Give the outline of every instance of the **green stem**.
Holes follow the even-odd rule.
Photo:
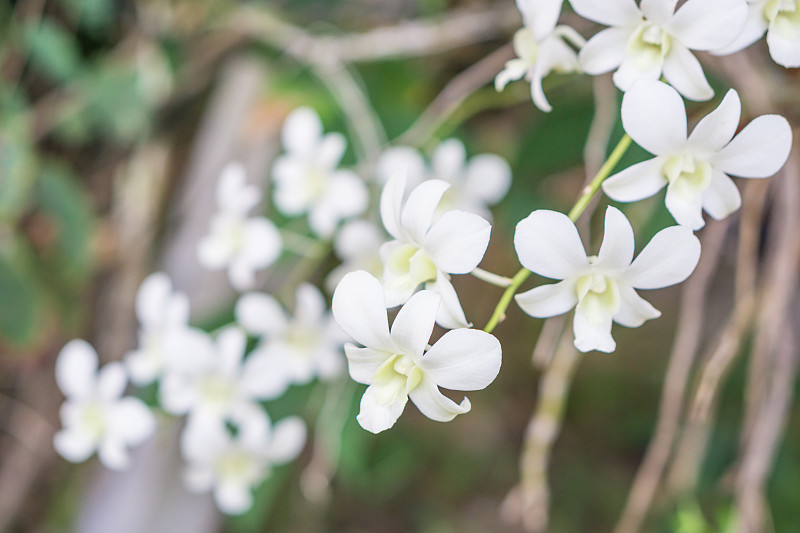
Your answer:
[[[620,140],[606,161],[592,180],[584,189],[582,194],[568,214],[569,218],[574,222],[579,218],[601,186],[604,180],[609,176],[631,144],[631,138],[626,133]]]
[[[577,221],[601,186],[604,180],[607,179],[631,144],[631,139],[626,133],[620,140],[608,158],[591,181],[584,189],[568,215],[573,222]],[[523,268],[513,276],[510,284],[504,292],[487,324],[483,330],[490,334],[505,317],[505,313],[516,292],[522,284],[532,273],[528,270]]]

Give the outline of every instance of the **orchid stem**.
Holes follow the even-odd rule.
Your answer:
[[[567,215],[575,223],[599,190],[603,182],[607,179],[629,147],[633,140],[625,133],[598,172],[583,190],[581,195]],[[483,329],[486,333],[491,333],[501,321],[505,319],[505,313],[518,289],[531,273],[528,269],[522,268],[514,275],[494,310],[487,324]]]
[[[512,279],[507,277],[492,273],[477,267],[469,273],[474,276],[474,277],[492,285],[505,288],[512,284]]]

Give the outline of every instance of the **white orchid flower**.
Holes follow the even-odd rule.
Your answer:
[[[611,333],[612,321],[627,327],[639,327],[647,320],[659,317],[661,313],[636,293],[635,289],[657,289],[682,282],[692,273],[700,257],[700,242],[687,227],[671,226],[657,233],[633,262],[634,236],[632,228],[626,217],[616,208],[608,206],[605,219],[605,230],[601,249],[597,256],[587,257],[574,223],[564,214],[547,210],[536,210],[517,225],[514,242],[521,264],[531,271],[547,278],[564,280],[559,283],[541,286],[515,296],[517,303],[529,315],[540,318],[563,314],[575,307],[573,327],[576,348],[583,352],[594,350],[611,353],[617,347]]]
[[[206,334],[184,338],[191,341],[193,349],[185,348],[193,354],[192,365],[183,365],[180,369],[164,374],[160,389],[160,403],[167,412],[178,415],[188,414],[190,423],[197,421],[225,422],[236,410],[252,405],[259,400],[272,398],[271,377],[260,365],[252,363],[250,358],[243,361],[247,339],[244,331],[233,325],[221,330],[214,341]]]
[[[534,103],[541,110],[547,112],[553,110],[542,89],[542,80],[553,71],[564,73],[577,72],[581,71],[576,52],[565,42],[568,41],[578,48],[582,47],[586,41],[574,30],[567,26],[556,26],[561,10],[563,0],[517,0],[517,5],[523,16],[524,27],[518,30],[513,37],[513,47],[517,57],[505,63],[505,68],[495,77],[495,89],[501,92],[509,82],[523,78],[531,83],[531,96]]]
[[[140,387],[146,385],[159,378],[165,368],[172,365],[178,357],[174,350],[178,348],[174,343],[174,338],[181,335],[188,328],[189,314],[189,300],[185,294],[173,291],[172,282],[166,274],[158,272],[150,275],[142,283],[137,294],[135,304],[136,315],[140,325],[138,337],[139,346],[125,356],[125,363],[132,382]]]
[[[747,11],[746,0],[688,0],[675,12],[676,0],[642,0],[637,7],[635,0],[569,0],[575,11],[582,16],[610,27],[593,36],[580,51],[579,60],[584,72],[595,75],[615,70],[613,79],[617,87],[626,92],[638,79],[657,80],[662,77],[688,99],[701,101],[711,99],[714,93],[705,76],[701,65],[691,50],[705,51],[719,49],[731,43],[744,27]]]
[[[777,172],[787,160],[792,145],[792,131],[785,118],[775,115],[765,115],[756,118],[734,137],[740,121],[741,105],[737,92],[731,89],[717,108],[700,121],[688,137],[686,113],[683,101],[674,89],[660,82],[641,81],[625,94],[621,110],[623,126],[632,139],[657,157],[629,167],[606,180],[602,188],[608,196],[617,201],[630,202],[652,196],[666,185],[666,206],[677,222],[696,230],[704,226],[703,209],[715,219],[723,219],[740,207],[742,197],[729,175],[747,178],[765,178]]]
[[[775,62],[787,68],[793,68],[800,67],[800,2],[796,0],[749,0],[747,19],[744,28],[734,42],[721,49],[712,52],[717,55],[725,55],[739,51],[758,41],[766,32],[769,51],[771,56]]]
[[[96,451],[102,463],[110,469],[121,470],[127,467],[130,461],[128,448],[140,444],[152,435],[156,427],[156,422],[152,413],[142,401],[133,397],[122,397],[127,381],[123,365],[118,362],[110,362],[98,371],[98,357],[94,349],[86,341],[74,340],[64,346],[57,359],[55,369],[57,384],[67,399],[59,411],[63,427],[54,437],[54,445],[57,452],[70,462],[83,462]]]
[[[325,300],[317,288],[307,283],[299,286],[296,291],[294,316],[290,317],[272,296],[262,293],[249,293],[242,296],[237,303],[235,311],[237,321],[250,333],[263,339],[248,359],[248,363],[264,377],[263,386],[269,389],[269,397],[279,397],[290,384],[306,384],[316,377],[325,380],[329,380],[341,374],[344,367],[344,359],[342,355],[342,346],[347,339],[328,312]]]
[[[462,211],[448,211],[434,221],[435,213],[442,196],[451,185],[441,180],[428,180],[414,188],[404,202],[405,176],[400,172],[385,185],[381,197],[381,218],[386,229],[395,239],[382,245],[380,252],[383,263],[383,283],[386,294],[386,302],[389,307],[394,307],[407,301],[421,284],[439,293],[444,298],[436,321],[442,326],[451,329],[468,325],[454,288],[449,279],[449,274],[466,274],[473,270],[481,261],[488,245],[492,226],[480,216]]]
[[[362,180],[353,171],[337,169],[346,150],[346,141],[340,133],[331,133],[324,135],[320,118],[312,109],[303,107],[293,111],[286,119],[282,132],[282,140],[286,153],[276,158],[273,168],[273,175],[275,186],[274,201],[278,209],[287,216],[297,216],[308,212],[309,227],[316,235],[326,238],[331,237],[340,221],[363,213],[368,206],[368,191]]]
[[[213,424],[201,430],[196,426],[187,429],[182,445],[183,452],[188,464],[183,479],[188,490],[198,493],[213,491],[215,503],[222,512],[232,515],[242,514],[252,507],[253,500],[252,491],[270,475],[272,466],[283,464],[295,459],[303,449],[306,438],[306,429],[302,420],[296,417],[285,418],[272,427],[266,413],[257,408],[248,411],[243,415],[235,417],[234,423],[239,427],[236,435],[232,436],[224,425]],[[191,435],[191,431],[200,431],[199,435]]]
[[[241,164],[231,163],[224,168],[218,183],[216,193],[219,210],[211,220],[209,233],[199,242],[197,250],[198,260],[203,267],[212,270],[226,269],[231,285],[238,290],[245,290],[253,286],[255,272],[269,266],[279,257],[282,247],[282,240],[279,232],[271,221],[263,217],[247,217],[247,213],[261,201],[261,194],[257,187],[247,184],[245,170]]]
[[[325,280],[325,288],[330,294],[334,291],[336,286],[346,273],[358,270],[364,270],[379,278],[382,276],[383,268],[379,251],[380,247],[386,240],[383,231],[375,224],[366,220],[354,220],[345,224],[337,234],[333,244],[333,248],[336,255],[343,263],[333,269]]]
[[[402,413],[409,398],[426,417],[443,423],[470,410],[471,405],[467,397],[458,405],[442,394],[438,387],[468,391],[486,388],[497,376],[501,363],[501,345],[494,336],[479,330],[463,329],[448,331],[433,346],[425,351],[431,335],[441,299],[435,292],[424,290],[414,295],[399,311],[390,330],[388,324],[384,292],[379,281],[365,271],[357,271],[346,275],[334,293],[332,307],[334,316],[344,331],[364,347],[347,344],[345,350],[352,379],[368,386],[362,398],[357,421],[365,429],[375,434],[392,427]]]

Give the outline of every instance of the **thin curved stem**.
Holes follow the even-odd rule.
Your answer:
[[[511,285],[513,279],[493,273],[477,267],[469,273],[474,277],[492,285],[505,288]]]

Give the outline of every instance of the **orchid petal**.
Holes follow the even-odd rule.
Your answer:
[[[398,396],[388,403],[382,398],[377,386],[373,384],[369,386],[362,397],[360,404],[360,409],[357,419],[358,423],[366,430],[376,434],[388,429],[393,426],[402,413],[408,400],[408,396],[404,394]]]
[[[678,42],[674,42],[671,47],[670,52],[665,58],[663,66],[663,77],[668,82],[681,94],[688,99],[698,101],[709,100],[714,96],[714,92],[707,80],[700,63],[688,48]]]
[[[289,114],[284,123],[281,133],[281,139],[284,147],[287,151],[305,155],[312,149],[315,149],[316,145],[321,137],[323,131],[322,124],[318,115],[315,111],[307,107],[301,107]]]
[[[370,348],[360,348],[350,344],[345,344],[345,352],[348,363],[349,374],[354,381],[364,384],[370,384],[374,374],[378,369],[392,354]]]
[[[85,341],[76,339],[69,342],[61,350],[56,361],[55,368],[56,383],[67,398],[84,398],[91,394],[95,387],[98,359],[96,351]]]
[[[693,50],[713,50],[721,48],[731,43],[740,33],[744,27],[747,14],[747,4],[742,0],[688,0],[677,11],[670,21],[664,25],[665,30],[676,37],[684,45]]]
[[[477,215],[461,211],[448,211],[435,222],[424,238],[424,249],[437,267],[444,272],[456,274],[466,274],[473,270],[483,258],[490,240],[491,226],[486,220]]]
[[[613,321],[624,326],[633,328],[641,326],[645,321],[660,317],[661,313],[648,302],[639,296],[633,288],[621,282],[618,286],[621,302],[620,310],[613,317]]]
[[[607,353],[613,352],[616,348],[616,344],[611,334],[612,318],[611,313],[603,313],[602,316],[595,316],[589,317],[582,311],[580,303],[574,315],[573,324],[573,331],[575,336],[574,345],[579,351],[584,352],[595,350]]]
[[[399,172],[388,180],[382,191],[380,199],[380,212],[382,222],[388,233],[396,239],[402,239],[401,218],[401,211],[406,185],[406,172]]]
[[[633,29],[626,27],[611,27],[601,31],[593,37],[582,47],[578,56],[581,68],[587,73],[595,75],[611,71],[620,66],[625,59],[627,43],[631,36]]]
[[[624,129],[636,143],[654,155],[669,155],[678,151],[686,144],[687,136],[686,110],[682,99],[676,90],[662,82],[646,80],[638,81],[624,96],[621,111]]]
[[[429,341],[432,333],[441,298],[438,294],[432,291],[424,290],[413,295],[397,314],[391,329],[391,336],[395,344],[403,354],[410,355],[417,357],[421,355]]]
[[[287,326],[287,319],[284,310],[273,296],[262,293],[250,292],[241,296],[236,304],[234,313],[237,321],[248,333],[259,336],[276,334],[285,330]]]
[[[334,292],[332,303],[332,309],[334,317],[343,330],[355,340],[364,346],[388,352],[394,352],[394,344],[390,336],[384,296],[384,290],[379,281],[371,275],[364,271],[357,271],[346,274]]]
[[[419,385],[409,392],[409,397],[423,415],[437,422],[447,422],[452,420],[458,415],[466,413],[470,411],[471,407],[469,400],[465,397],[460,404],[457,404],[442,394],[434,382],[428,378],[423,378]]]
[[[630,268],[622,277],[624,281],[634,288],[645,289],[653,289],[665,287],[682,282],[692,273],[700,257],[700,242],[688,227],[681,226],[672,226],[658,232],[641,252],[633,262]]]
[[[713,153],[718,151],[728,144],[734,136],[738,127],[741,114],[741,103],[738,93],[731,88],[716,109],[704,117],[696,126],[689,137],[689,143],[695,150]]]
[[[542,276],[554,279],[566,279],[588,267],[588,260],[577,230],[573,222],[564,214],[547,210],[536,210],[517,224],[514,239],[515,248],[522,265],[528,269]]]
[[[575,277],[557,283],[539,286],[515,296],[516,302],[523,311],[532,317],[541,318],[555,316],[565,313],[577,305],[578,301]]]
[[[427,376],[439,386],[449,389],[466,391],[483,389],[493,382],[500,370],[502,355],[501,345],[493,335],[479,330],[467,329],[448,330],[417,363]]]
[[[275,424],[273,431],[271,442],[268,448],[268,454],[271,460],[277,464],[281,464],[291,461],[299,455],[305,445],[307,432],[305,424],[299,417],[288,417]]]
[[[434,214],[443,194],[451,185],[445,181],[436,179],[425,181],[412,190],[402,210],[401,219],[401,226],[405,231],[408,239],[418,245],[422,244],[433,220]]]
[[[641,13],[634,0],[606,0],[599,2],[596,0],[570,0],[570,3],[575,11],[583,17],[608,26],[628,26],[637,24],[641,19]]]
[[[634,235],[632,226],[623,213],[617,208],[610,206],[606,209],[604,233],[602,243],[595,266],[599,269],[606,269],[614,271],[620,271],[626,269],[632,262],[634,250]]]
[[[764,115],[756,118],[734,137],[730,143],[717,153],[712,162],[713,167],[726,173],[745,178],[764,178],[773,175],[785,164],[792,147],[792,131],[787,119],[777,115]]]
[[[662,155],[633,165],[609,177],[602,185],[603,190],[608,197],[619,202],[631,202],[640,200],[654,195],[665,186],[668,182],[661,170],[666,160]]]
[[[733,181],[727,175],[715,169],[712,173],[712,180],[702,199],[703,205],[703,209],[713,218],[717,220],[722,220],[740,208],[742,201],[741,194]]]

